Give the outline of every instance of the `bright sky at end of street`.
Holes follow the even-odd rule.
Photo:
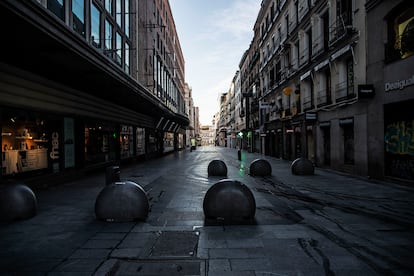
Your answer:
[[[192,89],[194,105],[199,107],[199,119],[201,125],[211,125],[214,114],[219,110],[219,96],[229,90],[231,82],[238,68],[242,55],[248,48],[253,37],[253,29],[262,0],[169,0],[185,62],[185,80]]]

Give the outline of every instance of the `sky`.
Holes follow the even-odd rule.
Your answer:
[[[214,115],[219,109],[219,96],[229,90],[231,82],[238,68],[242,55],[248,48],[253,37],[253,29],[261,4],[261,0],[169,0],[174,20],[185,62],[185,80],[192,89],[194,105],[199,107],[199,120],[201,125],[211,125]]]

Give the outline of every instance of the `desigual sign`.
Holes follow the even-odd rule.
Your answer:
[[[388,92],[394,90],[401,90],[409,86],[414,85],[414,76],[413,74],[410,78],[403,80],[398,80],[394,82],[386,82],[385,85],[385,92]]]

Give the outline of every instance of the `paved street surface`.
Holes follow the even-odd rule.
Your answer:
[[[147,220],[122,223],[99,221],[95,218],[94,207],[96,197],[105,185],[105,176],[104,172],[48,189],[36,191],[39,206],[37,216],[27,220],[0,224],[0,275],[255,275],[414,275],[414,188],[395,184],[368,180],[317,168],[314,176],[297,176],[291,174],[289,162],[256,154],[242,152],[242,161],[237,160],[237,150],[215,147],[199,147],[194,152],[186,150],[142,163],[121,167],[121,179],[137,182],[147,191],[151,209]],[[256,213],[254,222],[224,224],[220,221],[204,221],[203,201],[206,190],[223,177],[207,176],[207,165],[214,159],[224,160],[228,168],[228,178],[237,180],[247,185],[253,193],[256,201]],[[249,164],[256,158],[268,159],[272,167],[272,177],[253,177],[249,175]]]

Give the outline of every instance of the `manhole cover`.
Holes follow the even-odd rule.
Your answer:
[[[111,270],[111,275],[144,275],[148,276],[153,275],[161,276],[180,275],[205,275],[205,261],[187,260],[171,260],[167,261],[147,260],[138,261],[126,260],[118,260],[116,266]]]
[[[175,257],[179,258],[186,257],[192,257],[196,255],[196,251],[199,237],[197,232],[187,232],[165,231],[167,232],[162,232],[156,241],[152,249],[150,256],[153,257],[163,257],[168,258]]]

